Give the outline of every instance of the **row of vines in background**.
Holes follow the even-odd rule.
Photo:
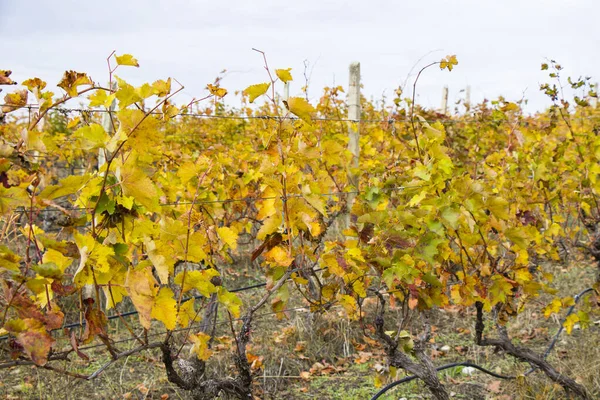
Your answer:
[[[421,108],[399,90],[391,107],[361,99],[362,122],[349,121],[343,87],[326,88],[317,102],[296,96],[282,101],[278,93],[293,78],[290,69],[271,69],[262,53],[267,81],[250,86],[240,94],[243,106],[234,110],[222,100],[229,95],[219,80],[207,85],[207,96],[177,107],[177,95],[184,87],[172,78],[134,87],[114,74],[119,68],[140,66],[132,55],[109,56],[108,86],[100,85],[85,74],[68,70],[58,85],[63,93],[57,96],[38,77],[20,83],[27,88],[5,96],[0,144],[0,286],[0,329],[3,367],[29,364],[86,379],[97,377],[108,365],[90,375],[61,369],[55,362],[73,357],[88,358],[79,348],[98,340],[115,361],[137,352],[160,347],[169,380],[199,399],[213,398],[223,391],[243,399],[252,397],[254,369],[246,351],[256,312],[270,305],[274,318],[284,318],[289,298],[297,294],[315,314],[340,305],[385,351],[390,365],[420,377],[437,399],[450,398],[426,350],[431,333],[426,319],[431,309],[476,307],[476,345],[493,346],[543,371],[548,377],[582,399],[591,397],[585,388],[550,365],[542,356],[512,343],[505,326],[543,293],[554,296],[543,311],[547,317],[573,305],[575,299],[555,297],[547,264],[559,260],[562,249],[579,250],[600,261],[599,204],[600,112],[588,102],[597,95],[588,79],[564,80],[555,61],[541,67],[550,70],[550,83],[541,86],[553,104],[546,113],[524,116],[519,104],[501,99],[471,107],[466,114],[449,117]],[[230,318],[234,369],[230,377],[208,375],[216,305],[223,307]],[[249,305],[230,290],[227,271],[251,264],[257,266],[265,282],[259,297]],[[108,332],[108,317],[120,318],[140,347],[123,352]],[[598,286],[593,296],[564,322],[568,333],[577,324],[585,329],[596,308]],[[348,123],[360,131],[359,169],[354,168],[347,146]],[[451,55],[422,69],[419,75],[435,65],[451,71],[458,61]],[[423,318],[422,331],[406,331],[410,319]],[[127,304],[140,316],[138,322],[122,318]],[[193,358],[182,361],[181,347],[192,343]],[[0,84],[11,84],[10,71],[0,71]],[[76,110],[67,107],[83,98],[89,105]],[[384,314],[390,306],[400,310],[400,319]],[[376,308],[366,307],[366,298],[376,298]],[[572,105],[564,95],[570,89],[575,92]],[[358,176],[357,186],[351,184],[348,176]]]

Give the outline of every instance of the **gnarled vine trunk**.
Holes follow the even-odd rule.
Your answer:
[[[552,381],[561,385],[567,393],[573,394],[582,399],[591,400],[592,398],[584,386],[580,385],[571,378],[558,372],[553,366],[544,359],[544,357],[526,348],[514,345],[508,335],[506,328],[502,326],[497,326],[498,338],[483,338],[484,325],[483,318],[483,304],[477,301],[476,305],[477,315],[475,340],[477,345],[495,347],[520,360],[529,363],[532,367],[541,369]]]

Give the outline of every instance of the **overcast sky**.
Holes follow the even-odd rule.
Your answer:
[[[316,100],[323,86],[348,85],[348,63],[360,60],[365,96],[379,98],[385,93],[391,97],[395,88],[403,83],[415,63],[425,56],[419,65],[438,60],[448,54],[456,54],[460,65],[452,72],[431,69],[421,78],[417,92],[420,104],[436,108],[440,107],[442,86],[449,85],[451,102],[463,96],[459,91],[470,84],[473,102],[502,95],[511,100],[529,99],[528,111],[542,109],[550,104],[537,88],[546,78],[539,65],[547,59],[555,59],[565,66],[565,74],[591,76],[600,81],[600,0],[428,0],[362,1],[304,0],[300,1],[238,0],[205,1],[201,0],[102,0],[98,1],[70,0],[0,0],[0,69],[13,69],[12,79],[20,81],[36,75],[54,86],[67,68],[88,73],[95,81],[104,82],[108,77],[105,59],[115,49],[118,54],[131,53],[140,61],[141,68],[118,71],[119,75],[135,84],[171,76],[187,86],[178,103],[204,94],[206,85],[224,68],[228,71],[222,85],[232,92],[266,80],[260,55],[252,51],[252,46],[265,51],[272,68],[291,68],[295,79],[291,87],[291,95],[299,94],[306,60],[310,77],[309,95]]]

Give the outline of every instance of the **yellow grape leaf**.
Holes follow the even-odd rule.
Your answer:
[[[246,88],[243,92],[243,94],[248,96],[250,101],[248,102],[253,103],[255,99],[262,95],[266,93],[269,88],[271,84],[272,83],[262,83],[258,84],[252,85]]]
[[[494,216],[500,219],[505,219],[505,220],[510,218],[509,212],[509,205],[508,201],[501,197],[492,196],[486,201],[485,205],[490,211]]]
[[[130,210],[132,209],[134,202],[134,198],[129,196],[118,196],[116,200],[117,200],[117,203],[121,205],[127,209]]]
[[[128,293],[124,286],[125,280],[125,275],[121,273],[116,275],[111,278],[111,284],[114,284],[114,286],[104,285],[102,288],[104,292],[106,300],[106,309],[107,311],[119,304]]]
[[[313,106],[309,103],[303,98],[299,97],[292,97],[288,99],[286,104],[289,111],[310,125],[312,122],[312,114],[316,112]]]
[[[327,216],[326,205],[326,201],[323,196],[319,196],[318,194],[303,193],[303,197],[309,204],[323,215],[323,216]]]
[[[139,315],[140,323],[145,329],[150,329],[151,321],[151,316],[155,298],[157,291],[158,283],[153,276],[152,271],[152,267],[149,262],[141,262],[136,268],[129,270],[125,283],[130,297]]]
[[[64,73],[63,77],[57,86],[65,90],[70,97],[76,97],[78,94],[78,86],[85,85],[93,85],[92,80],[85,73],[81,73],[71,70]]]
[[[123,109],[134,103],[141,101],[142,99],[138,92],[134,87],[118,77],[115,77],[118,83],[118,89],[114,94],[119,102],[119,108]]]
[[[447,69],[451,72],[455,65],[458,65],[458,63],[456,55],[450,55],[443,58],[440,62],[440,69]]]
[[[81,118],[80,117],[76,117],[74,118],[69,120],[67,124],[67,129],[71,129],[75,127],[81,122]]]
[[[523,249],[527,249],[531,240],[528,233],[522,228],[516,227],[508,229],[504,232],[506,237],[518,246]]]
[[[154,90],[150,84],[146,83],[145,82],[142,86],[135,88],[136,93],[143,99],[146,99],[154,95]]]
[[[35,150],[44,152],[47,151],[46,146],[43,139],[46,139],[52,145],[52,139],[48,137],[45,132],[35,131],[36,130],[31,130],[27,132],[24,138],[26,143],[29,150]]]
[[[106,108],[109,108],[115,99],[116,95],[115,93],[111,94],[104,90],[98,90],[88,97],[90,101],[89,107],[93,107],[102,106]]]
[[[292,76],[290,72],[292,68],[289,68],[285,69],[276,69],[275,72],[278,78],[285,83],[286,83],[293,80]]]
[[[171,91],[171,78],[168,78],[166,81],[162,80],[158,80],[153,83],[152,86],[155,95],[159,97],[163,97],[168,95]]]
[[[367,296],[366,290],[364,286],[364,282],[360,280],[356,280],[352,285],[352,290],[353,288],[354,293],[361,297],[366,298]]]
[[[288,251],[280,246],[274,247],[266,253],[264,255],[267,260],[273,262],[278,266],[282,266],[286,267],[290,265],[294,260],[294,258],[289,256]]]
[[[145,207],[148,211],[159,212],[160,210],[157,188],[152,181],[141,169],[129,164],[124,164],[117,173],[119,177],[124,196],[130,196],[134,198],[136,202]]]
[[[115,55],[116,60],[118,65],[130,66],[139,67],[139,64],[136,58],[135,58],[130,54],[124,54],[120,56]]]
[[[238,233],[232,229],[228,227],[218,227],[217,230],[219,236],[231,249],[235,250],[237,247]]]
[[[33,93],[37,95],[35,96],[39,96],[40,92],[47,86],[46,82],[36,77],[37,78],[28,79],[24,81],[21,85],[26,87]]]
[[[173,118],[178,115],[180,111],[178,107],[172,105],[168,105],[165,101],[165,103],[162,108],[163,114],[163,118],[166,120],[172,118]]]
[[[559,299],[555,298],[556,299],[553,299],[551,303],[544,307],[543,312],[545,317],[547,318],[551,316],[553,314],[559,313],[562,307],[562,303]]]
[[[168,284],[169,278],[169,274],[173,272],[173,265],[168,265],[166,255],[161,254],[159,249],[158,249],[155,241],[150,239],[147,236],[144,240],[144,244],[146,247],[146,252],[150,261],[151,261],[155,268],[160,281],[163,284]]]
[[[21,258],[10,250],[9,248],[3,245],[0,245],[0,269],[11,270],[9,271],[19,272],[19,262]]]
[[[579,316],[576,314],[571,314],[565,318],[563,325],[568,334],[571,334],[572,331],[575,324],[575,323],[579,322]]]
[[[498,303],[505,303],[508,295],[511,295],[513,287],[511,283],[506,280],[503,276],[499,275],[495,275],[491,277],[492,283],[489,289],[488,295],[492,306]]]
[[[456,230],[459,226],[459,219],[461,215],[460,211],[455,208],[449,207],[445,207],[441,212],[441,216],[442,218],[451,228]]]
[[[257,234],[257,240],[263,240],[269,235],[277,231],[282,223],[282,218],[281,214],[277,213],[267,218],[263,223]]]
[[[23,204],[27,204],[29,197],[27,191],[23,188],[17,186],[6,189],[3,185],[0,185],[0,215],[5,215],[12,212],[14,208]]]
[[[80,175],[71,175],[64,178],[56,185],[52,185],[46,186],[38,196],[39,198],[43,199],[52,200],[64,196],[74,194],[81,190],[91,178],[89,174],[78,176]]]
[[[229,292],[224,287],[219,287],[217,295],[219,303],[225,306],[229,312],[233,315],[234,318],[239,318],[240,314],[240,308],[242,303],[238,296],[234,293]]]
[[[228,93],[226,89],[215,85],[209,84],[207,84],[207,88],[211,94],[217,97],[222,98]]]
[[[60,270],[63,274],[67,267],[68,267],[73,263],[73,259],[66,257],[58,251],[53,249],[47,249],[42,258],[43,263],[52,263],[56,265]],[[1,257],[1,252],[0,255]]]
[[[348,315],[349,318],[353,319],[357,319],[358,315],[358,309],[357,304],[355,298],[349,295],[339,295],[338,298],[339,303],[340,303]]]
[[[84,126],[80,128],[73,134],[73,138],[75,139],[77,144],[81,149],[86,150],[91,150],[100,148],[104,148],[109,139],[108,135],[100,124],[94,123],[93,124]]]
[[[26,353],[36,365],[42,366],[46,364],[48,355],[55,341],[52,337],[46,330],[42,322],[32,318],[27,318],[19,321],[19,323],[5,324],[6,330],[12,333],[16,336],[16,340],[23,348]]]
[[[167,287],[162,287],[154,300],[151,312],[151,317],[156,319],[162,322],[167,330],[171,330],[175,329],[177,320],[177,302],[174,298],[173,290]]]
[[[194,309],[194,298],[191,299],[181,304],[177,318],[177,323],[183,328],[188,327],[189,323],[197,317],[196,312]]]
[[[210,297],[211,294],[217,292],[217,288],[211,281],[212,278],[220,275],[219,272],[212,268],[204,270],[194,270],[182,271],[175,276],[174,283],[181,286],[183,282],[183,294],[192,289],[196,289],[201,294],[206,297]]]
[[[190,354],[195,354],[201,360],[205,361],[209,359],[213,352],[208,348],[208,343],[211,337],[205,333],[201,332],[197,334],[193,334],[189,336],[191,341],[192,341],[193,345],[190,350]]]
[[[523,284],[531,281],[533,278],[532,274],[530,273],[528,267],[523,267],[525,268],[520,268],[516,270],[515,271],[515,279],[518,283]],[[526,254],[527,254],[526,251],[522,250],[520,251]],[[528,264],[523,264],[526,265]]]
[[[577,315],[579,319],[579,324],[582,329],[588,328],[591,322],[588,312],[581,310],[577,312]]]
[[[325,253],[321,258],[321,264],[327,267],[328,272],[332,274],[337,276],[342,277],[346,274],[346,271],[339,265],[338,261],[338,257],[333,253]]]
[[[106,246],[98,242],[89,234],[83,235],[76,232],[74,238],[80,253],[80,264],[74,275],[74,278],[81,273],[86,265],[92,265],[96,272],[109,272],[110,268],[110,262],[109,257],[114,256],[114,251],[112,247]]]
[[[9,70],[0,70],[0,85],[15,85],[18,83],[9,78],[13,71]],[[24,83],[22,85],[26,86]],[[37,79],[39,78],[34,78]]]
[[[424,190],[414,195],[408,203],[409,208],[410,207],[413,207],[419,204],[427,195],[427,191]]]
[[[264,219],[277,213],[277,209],[275,205],[277,194],[273,189],[267,188],[263,193],[264,200],[257,203],[258,212],[256,218],[262,221]]]
[[[188,261],[195,262],[201,262],[207,259],[208,257],[204,249],[208,245],[207,241],[207,237],[205,233],[198,231],[190,235],[189,240],[189,245],[187,249],[187,253]],[[179,254],[184,254],[186,250],[184,242],[179,242]],[[177,248],[177,244],[175,247]]]
[[[6,113],[13,111],[26,105],[27,104],[28,94],[27,90],[23,89],[25,90],[16,91],[12,93],[7,94],[4,98],[4,105],[1,110]]]
[[[561,304],[562,302],[563,307],[569,307],[574,305],[575,303],[575,302],[574,298],[569,296],[570,297],[565,297],[561,299]]]
[[[187,162],[180,165],[177,169],[177,176],[181,179],[181,183],[185,184],[189,182],[193,178],[197,177],[200,173],[203,166],[197,162]]]

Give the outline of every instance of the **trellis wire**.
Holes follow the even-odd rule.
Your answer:
[[[163,207],[198,204],[206,204],[225,203],[240,202],[253,203],[259,201],[280,199],[284,196],[266,196],[262,197],[248,197],[236,199],[223,199],[190,201],[162,203],[158,205]],[[364,189],[358,191],[339,191],[324,193],[312,193],[309,195],[315,195],[323,197],[328,197],[351,194],[356,194],[365,193]],[[63,212],[63,210],[72,211],[85,211],[90,208],[78,207],[65,207],[61,209],[55,208],[40,209],[36,207],[32,208],[40,213],[43,212]],[[400,191],[410,189],[418,189],[426,186],[394,186],[396,187],[381,188],[382,191]],[[287,194],[285,198],[303,198],[304,194]],[[31,210],[29,208],[21,210],[15,210],[14,213],[27,213]]]
[[[175,116],[198,118],[203,119],[245,120],[272,120],[276,121],[285,120],[290,120],[295,121],[301,119],[296,117],[290,117],[263,115],[221,115],[209,114],[187,113],[180,113]],[[322,122],[350,122],[362,124],[365,123],[392,123],[409,122],[407,118],[401,119],[394,118],[366,119],[357,120],[348,118],[337,118],[315,117],[311,120]],[[70,113],[118,113],[119,111],[114,110],[98,109],[72,108],[58,107],[50,110],[65,114]],[[433,120],[425,120],[426,123],[442,122],[444,124],[456,124],[474,122],[481,122],[476,119],[467,121],[453,120],[451,116],[445,116],[445,119]],[[20,107],[29,111],[39,109],[39,105],[31,104]],[[594,116],[579,116],[575,119],[600,119]],[[153,112],[149,115],[164,115],[159,112]],[[8,104],[0,104],[0,107],[5,106],[12,106]],[[523,118],[529,118],[527,115]]]

